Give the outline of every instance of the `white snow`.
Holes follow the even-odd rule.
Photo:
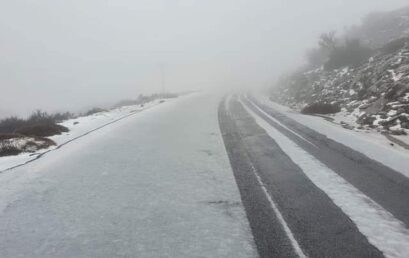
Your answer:
[[[69,132],[53,136],[48,138],[54,141],[58,145],[45,149],[38,150],[34,153],[23,153],[13,156],[0,157],[0,172],[19,165],[24,164],[34,159],[39,155],[57,148],[61,145],[90,132],[100,127],[108,124],[117,120],[139,112],[157,105],[160,103],[160,100],[156,100],[145,104],[143,107],[137,105],[125,106],[108,111],[67,120],[61,123],[60,124],[68,128]],[[167,101],[172,101],[172,99],[168,99]]]
[[[395,138],[403,142],[408,145],[409,145],[409,137],[405,135],[398,135],[394,136]]]
[[[103,128],[49,153],[40,159],[19,168],[0,174],[0,257],[196,257],[257,257],[257,251],[224,146],[218,123],[217,111],[221,96],[191,94],[156,106]]]
[[[401,173],[407,177],[409,177],[409,151],[395,144],[392,146],[389,141],[382,135],[378,133],[372,132],[358,131],[348,130],[338,125],[325,120],[320,117],[305,115],[296,112],[289,108],[270,101],[267,97],[260,95],[255,95],[261,103],[269,106],[302,124],[324,135],[333,140],[343,144],[353,149],[362,153],[372,159],[382,163],[387,166]]]
[[[395,116],[397,114],[397,110],[392,110],[394,109],[391,110],[386,114],[390,117]]]
[[[406,101],[409,101],[409,93],[406,93],[404,97],[402,98]]]
[[[394,70],[388,70],[389,73],[390,71],[393,81],[396,82],[400,80],[404,74],[401,73],[397,74],[396,73]]]
[[[58,146],[72,139],[80,136],[97,128],[105,125],[117,120],[139,112],[157,105],[162,101],[159,99],[144,104],[143,107],[140,105],[123,106],[109,111],[96,113],[89,116],[85,116],[74,119],[67,120],[61,123],[60,124],[66,127],[70,130],[69,132],[61,135],[56,135],[49,138],[56,142]],[[173,99],[168,99],[165,101],[173,101]]]
[[[350,67],[346,67],[342,69],[341,74],[342,75],[346,74],[347,72],[348,74],[349,68]]]
[[[25,151],[29,153],[31,153],[37,150],[37,146],[41,146],[44,147],[48,146],[45,141],[39,140],[41,139],[36,139],[32,137],[22,137],[20,138],[14,138],[2,140],[2,145],[5,146],[12,146],[16,148],[21,151]],[[35,144],[36,146],[32,145]],[[33,143],[31,144],[28,143]]]
[[[406,257],[409,252],[409,231],[402,222],[393,217],[394,216],[346,181],[336,173],[327,167],[314,157],[300,147],[265,121],[244,105],[246,109],[255,119],[258,124],[274,139],[284,152],[297,164],[316,186],[323,190],[344,213],[350,217],[352,221],[356,224],[361,233],[367,237],[369,242],[383,252],[386,257]],[[272,117],[269,118],[276,120]]]

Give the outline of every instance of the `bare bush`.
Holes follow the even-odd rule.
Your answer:
[[[87,116],[92,115],[98,113],[105,112],[108,110],[100,108],[96,107],[93,108],[89,110],[84,114]]]
[[[50,137],[48,136],[58,135],[64,132],[68,132],[69,131],[66,127],[59,125],[51,123],[45,123],[41,124],[36,124],[24,126],[15,130],[15,133],[24,135],[29,136]]]
[[[25,125],[26,123],[26,121],[22,119],[20,119],[16,117],[10,117],[0,121],[0,133],[13,133],[16,129]]]
[[[341,111],[340,106],[327,103],[313,103],[308,105],[301,110],[301,113],[306,114],[331,114],[339,112]]]
[[[49,139],[41,137],[36,136],[30,137],[19,134],[0,134],[0,157],[5,156],[17,155],[23,152],[34,152],[38,150],[47,148],[51,146],[55,145],[55,142]]]
[[[364,61],[368,60],[373,53],[372,49],[361,44],[360,39],[350,39],[352,40],[347,39],[343,45],[335,47],[331,52],[329,56],[329,60],[325,64],[325,70],[331,70],[336,69],[347,66],[358,66]]]
[[[11,117],[4,119],[0,121],[0,134],[11,134],[16,133],[24,135],[35,136],[40,136],[44,137],[62,133],[68,131],[68,129],[62,126],[56,124],[74,116],[70,112],[63,113],[49,114],[40,110],[35,110],[26,120],[15,117]]]

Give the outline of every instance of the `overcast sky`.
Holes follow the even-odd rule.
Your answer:
[[[385,11],[408,5],[406,0],[113,0],[0,0],[0,114],[25,114],[37,107],[51,111],[68,109],[75,111],[83,108],[135,97],[140,93],[150,93],[160,91],[161,80],[160,73],[161,64],[165,66],[166,87],[168,91],[266,85],[270,83],[281,73],[301,63],[305,49],[314,45],[319,33],[335,29],[341,31],[346,26],[359,23],[362,16],[372,11]]]

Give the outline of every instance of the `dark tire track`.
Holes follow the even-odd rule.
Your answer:
[[[269,203],[255,176],[252,172],[252,164],[246,152],[242,141],[235,127],[234,122],[228,115],[224,105],[224,100],[219,105],[218,117],[219,115],[219,123],[222,135],[234,174],[246,212],[254,238],[260,257],[295,257],[297,256],[288,240],[284,231],[273,210],[268,208],[270,204]]]

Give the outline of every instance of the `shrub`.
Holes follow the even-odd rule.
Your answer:
[[[324,68],[327,70],[331,70],[340,68],[346,66],[356,66],[360,64],[364,61],[369,59],[369,57],[373,54],[373,50],[370,48],[362,45],[358,39],[354,39],[352,40],[346,40],[344,45],[337,46],[333,49],[329,55],[329,60],[325,63]]]
[[[52,115],[55,123],[59,123],[69,119],[75,118],[76,117],[73,113],[67,112],[63,113],[56,113]]]
[[[124,107],[122,106],[139,105],[143,105],[148,102],[150,102],[157,99],[164,99],[175,98],[179,96],[177,94],[169,93],[162,93],[160,94],[156,94],[148,95],[146,96],[141,94],[135,99],[131,99],[123,100],[117,103],[113,106],[113,108]]]
[[[321,66],[326,62],[328,58],[328,54],[326,49],[320,48],[313,48],[308,51],[306,55],[308,63],[309,64],[311,68],[316,68]]]
[[[301,110],[301,113],[306,114],[331,114],[336,113],[341,111],[340,107],[337,105],[325,103],[313,103],[308,105]]]
[[[321,34],[319,40],[318,45],[319,45],[321,49],[325,49],[330,50],[334,49],[338,44],[338,40],[336,36],[336,31],[329,31],[331,32]]]
[[[370,48],[362,45],[360,39],[347,39],[343,42],[336,37],[335,36],[335,32],[329,32],[321,35],[318,43],[318,47],[310,50],[307,53],[307,60],[310,67],[315,68],[324,65],[325,70],[331,70],[340,68],[346,66],[356,66],[360,64],[364,61],[368,59],[372,55],[374,51]]]
[[[41,149],[47,148],[55,144],[55,142],[49,139],[41,137],[33,136],[35,137],[30,137],[17,134],[0,134],[0,157],[5,156],[16,155],[22,152],[34,152]]]
[[[25,120],[14,117],[7,118],[0,121],[0,156],[16,155],[22,152],[33,152],[40,149],[47,148],[55,144],[52,140],[42,137],[46,137],[59,134],[63,132],[68,132],[68,128],[55,123],[74,117],[70,112],[62,113],[58,113],[51,115],[40,110],[36,110]]]
[[[7,156],[12,156],[20,154],[23,151],[18,148],[18,147],[11,145],[5,145],[1,143],[0,144],[0,157]]]
[[[59,125],[51,123],[46,124],[46,123],[42,124],[37,124],[24,126],[22,127],[17,129],[14,133],[29,136],[33,136],[46,137],[61,134],[62,132],[66,132],[70,131],[66,127]]]
[[[55,120],[53,116],[48,114],[47,112],[44,112],[40,110],[37,110],[31,114],[27,120],[27,123],[30,124],[51,124],[55,123]]]
[[[21,138],[25,136],[18,134],[3,133],[5,134],[1,133],[0,136],[0,141],[5,140],[13,139],[17,138]]]
[[[100,108],[97,107],[93,108],[87,111],[85,114],[87,116],[98,113],[102,112],[106,112],[107,110]]]
[[[0,121],[0,133],[13,133],[16,129],[25,125],[26,123],[26,121],[18,118],[16,117],[10,117]]]
[[[321,34],[319,38],[318,44],[317,48],[310,49],[307,53],[307,59],[308,63],[311,68],[316,68],[321,66],[325,64],[329,57],[329,55],[339,44],[339,40],[336,36],[336,32],[335,31],[331,31],[331,32]]]
[[[390,54],[395,52],[399,50],[405,46],[407,44],[409,44],[409,37],[404,37],[392,41],[387,44],[380,49],[383,54]]]
[[[11,117],[4,119],[0,121],[0,134],[11,134],[24,127],[28,127],[36,125],[55,125],[55,124],[74,117],[74,115],[68,112],[64,113],[49,114],[40,110],[37,110],[31,114],[26,120],[15,117]]]

